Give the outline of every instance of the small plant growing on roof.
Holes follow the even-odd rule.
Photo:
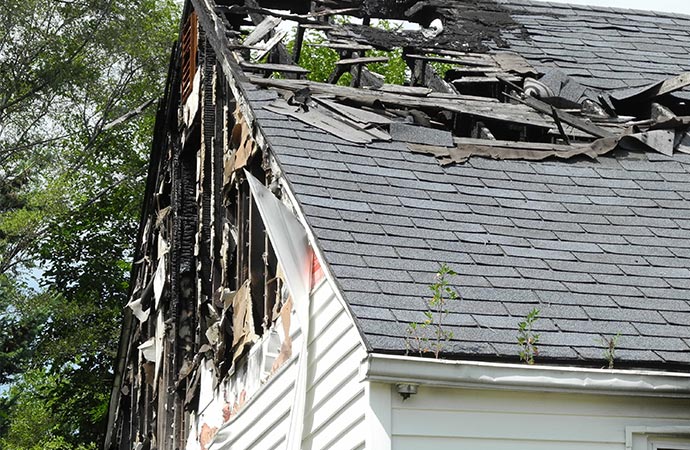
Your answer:
[[[426,353],[432,353],[437,360],[445,346],[453,337],[453,332],[445,328],[444,322],[449,313],[446,306],[448,302],[459,299],[461,295],[449,284],[448,277],[458,275],[448,265],[443,264],[437,273],[435,282],[429,286],[433,294],[428,303],[428,308],[424,313],[425,319],[422,323],[413,322],[407,325],[406,354],[413,352],[422,356]]]
[[[523,321],[519,322],[518,329],[517,341],[519,348],[519,354],[520,360],[530,365],[534,364],[534,357],[539,355],[538,345],[540,337],[540,334],[533,331],[535,322],[538,320],[540,311],[538,308],[533,308],[527,315]]]
[[[603,337],[598,340],[603,346],[604,359],[608,362],[608,368],[613,370],[614,366],[616,346],[620,337],[620,333],[617,333],[616,335],[609,338]]]

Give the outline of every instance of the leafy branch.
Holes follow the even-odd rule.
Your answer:
[[[437,360],[445,346],[453,337],[453,332],[445,328],[444,322],[449,314],[447,302],[460,299],[460,294],[449,284],[448,277],[457,275],[457,273],[444,263],[436,275],[436,281],[429,287],[433,294],[428,304],[428,309],[424,312],[425,320],[420,323],[414,322],[408,323],[406,340],[407,354],[414,352],[422,356],[426,353],[432,353]]]
[[[520,360],[530,365],[534,364],[534,357],[539,355],[538,345],[540,338],[540,334],[533,331],[535,322],[538,320],[540,311],[538,308],[533,308],[527,315],[523,321],[519,322],[518,327],[518,332],[517,341],[519,348],[519,354]]]

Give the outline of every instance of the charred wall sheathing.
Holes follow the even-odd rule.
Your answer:
[[[194,252],[195,235],[197,227],[197,206],[195,200],[196,164],[196,150],[199,144],[199,132],[198,125],[194,125],[183,149],[176,145],[173,156],[172,198],[173,216],[170,279],[170,313],[166,318],[172,326],[166,333],[168,338],[173,337],[175,344],[179,344],[178,327],[181,317],[180,311],[187,310],[195,311],[193,289],[195,278],[196,264]],[[159,414],[158,421],[164,421],[163,429],[159,424],[159,438],[160,448],[174,448],[170,439],[175,431],[174,426],[180,427],[181,404],[183,400],[173,387],[180,369],[184,352],[173,351],[169,347],[170,340],[166,338],[166,347],[164,351],[164,360],[168,366],[163,368],[168,381],[165,392],[159,391],[159,395],[167,395],[167,401],[163,402],[159,399],[159,405],[167,407],[162,418]]]
[[[221,254],[223,235],[223,227],[227,212],[224,205],[223,192],[224,160],[224,130],[231,130],[235,123],[228,123],[232,116],[225,111],[235,111],[235,105],[226,83],[221,64],[216,63],[215,109],[215,130],[213,144],[213,185],[214,207],[213,215],[214,219],[214,240],[213,244],[214,250],[212,257],[214,262],[213,271],[213,286],[214,292],[221,286],[222,274],[222,258],[225,256]]]
[[[212,81],[216,59],[210,45],[203,35],[201,39],[204,44],[200,47],[202,52],[201,57],[203,61],[203,112],[202,121],[204,154],[202,171],[201,200],[202,217],[201,230],[201,242],[199,246],[199,256],[201,264],[201,294],[207,298],[211,298],[213,294],[212,278],[211,245],[211,230],[213,219],[212,203],[213,189],[213,181],[212,177],[213,169],[213,140],[215,133],[215,109],[213,93],[214,89]]]

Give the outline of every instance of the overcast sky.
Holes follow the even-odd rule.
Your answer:
[[[581,4],[601,6],[608,6],[633,9],[662,11],[674,13],[680,13],[690,15],[690,0],[548,0],[550,1],[560,3]]]

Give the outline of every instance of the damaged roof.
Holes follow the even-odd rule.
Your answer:
[[[513,30],[504,30],[501,34],[511,48],[530,61],[541,72],[557,69],[571,76],[574,81],[592,89],[621,90],[637,88],[660,80],[674,74],[690,71],[690,17],[684,15],[658,12],[521,0],[499,0],[511,13],[511,17],[523,27],[526,33]]]
[[[447,353],[467,357],[516,357],[516,326],[534,306],[542,310],[535,330],[541,334],[540,360],[602,360],[601,335],[620,335],[616,358],[635,365],[690,363],[690,155],[667,156],[651,153],[625,153],[592,161],[499,161],[475,157],[461,165],[440,166],[434,157],[410,152],[405,142],[379,142],[360,146],[264,109],[270,102],[262,91],[248,91],[258,119],[294,191],[372,350],[404,352],[407,324],[422,321],[435,272],[444,261],[461,274],[453,281],[463,299],[449,305],[448,325],[455,335]]]
[[[394,87],[363,78],[363,86],[351,88],[303,80],[296,70],[284,70],[281,79],[250,76],[242,85],[257,122],[297,199],[371,351],[404,353],[410,323],[423,321],[431,293],[429,287],[442,262],[450,265],[459,275],[452,280],[462,299],[448,304],[447,324],[454,337],[442,351],[445,357],[517,361],[517,326],[534,307],[541,311],[534,330],[540,335],[538,362],[602,365],[608,340],[616,336],[616,366],[682,368],[690,364],[690,162],[687,144],[688,110],[684,100],[690,66],[690,17],[656,13],[514,0],[456,2],[383,2],[396,17],[415,17],[425,27],[445,8],[444,30],[418,43],[403,29],[398,38],[365,25],[346,25],[327,32],[334,48],[371,44],[378,48],[402,46],[406,61],[446,61],[461,64],[457,79],[433,80],[412,66],[413,86]],[[324,5],[354,9],[361,16],[373,1],[326,1]],[[344,65],[366,68],[364,53],[340,54]],[[487,24],[485,12],[501,20]],[[468,28],[477,33],[472,37],[462,36]]]

